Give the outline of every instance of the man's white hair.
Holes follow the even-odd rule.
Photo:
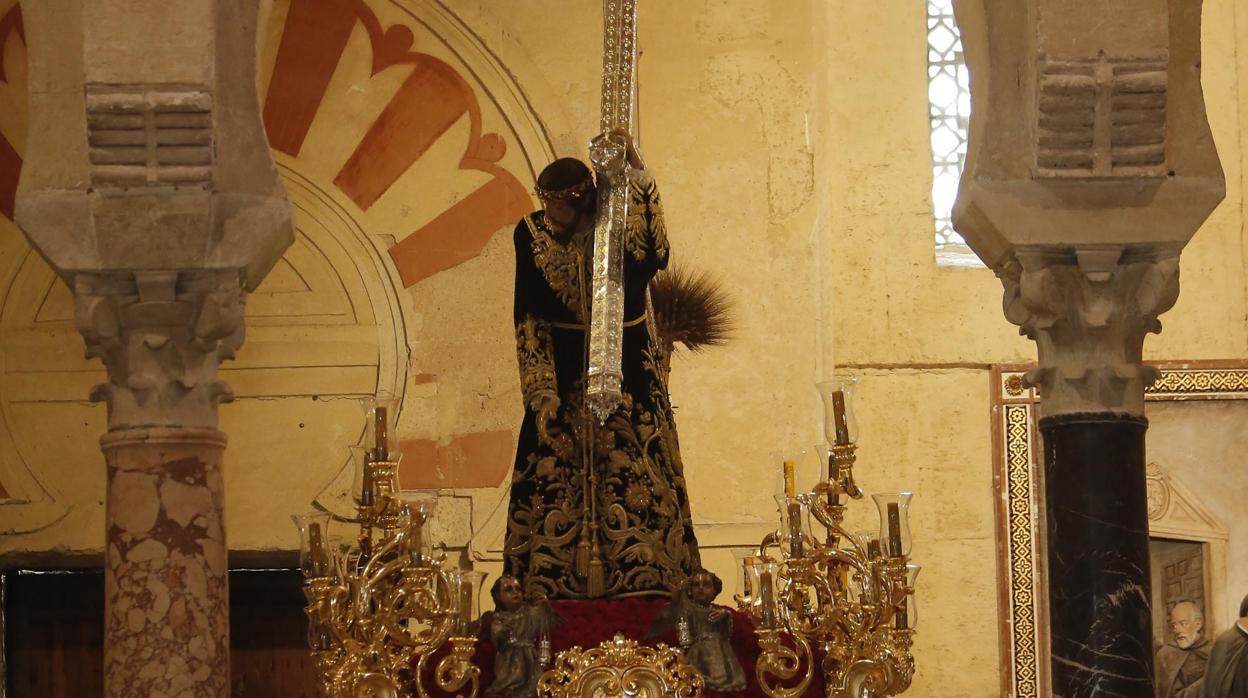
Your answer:
[[[1188,600],[1183,600],[1176,603],[1172,608],[1172,613],[1182,607],[1190,607],[1192,611],[1192,614],[1195,619],[1203,620],[1203,612],[1199,606],[1192,601]]]

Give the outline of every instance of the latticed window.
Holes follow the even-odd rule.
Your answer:
[[[935,242],[939,260],[944,263],[963,264],[979,262],[966,247],[962,237],[952,228],[951,213],[967,151],[967,128],[970,112],[969,74],[964,61],[962,43],[954,16],[952,0],[927,0],[929,98],[933,176],[932,198],[935,227]]]

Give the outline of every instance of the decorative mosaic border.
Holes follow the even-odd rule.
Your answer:
[[[1041,698],[1048,695],[1049,671],[1042,551],[1040,444],[1036,413],[1039,397],[1037,390],[1023,386],[1023,374],[1035,365],[996,365],[991,371],[994,424],[994,481],[996,487],[1000,632],[1003,695],[1012,698]],[[1146,391],[1146,400],[1248,400],[1248,365],[1243,362],[1210,361],[1155,364],[1160,371],[1160,379]]]
[[[1159,380],[1145,391],[1147,400],[1178,399],[1244,399],[1248,394],[1248,368],[1162,368]]]
[[[1037,591],[1040,587],[1035,561],[1038,552],[1033,535],[1033,505],[1037,489],[1033,469],[1033,404],[1017,404],[1004,407],[1006,466],[1005,478],[1002,482],[1005,503],[1006,577],[1010,590],[1008,603],[1010,634],[1009,641],[1014,669],[1010,678],[1012,694],[1020,698],[1039,696],[1038,676],[1040,639],[1037,618],[1039,607]]]

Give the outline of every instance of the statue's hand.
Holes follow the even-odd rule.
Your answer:
[[[548,601],[546,594],[540,590],[536,590],[529,593],[526,600],[530,605],[538,605],[547,603]]]
[[[561,403],[557,396],[549,396],[542,399],[536,410],[536,422],[539,440],[543,443],[551,444],[550,427],[551,422],[556,421],[558,409]]]
[[[551,424],[557,421],[559,408],[561,403],[558,397],[553,395],[544,398],[538,406],[535,418],[537,426],[539,442],[549,446],[557,455],[566,460],[572,456],[573,446],[570,438],[566,433],[551,434]]]
[[[608,135],[610,139],[624,145],[626,151],[626,155],[629,165],[635,169],[645,169],[644,162],[633,138],[629,132],[621,127],[610,131]]]
[[[631,135],[625,129],[619,128],[600,134],[591,141],[590,148],[590,158],[596,169],[611,172],[622,171],[625,162],[634,169],[645,169],[644,162]]]

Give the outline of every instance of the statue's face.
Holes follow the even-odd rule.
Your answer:
[[[691,578],[689,584],[689,591],[690,597],[696,602],[703,604],[709,604],[716,598],[714,582],[710,575],[704,574],[698,574]]]
[[[1187,604],[1178,604],[1172,610],[1170,616],[1170,626],[1175,637],[1176,644],[1183,649],[1189,648],[1199,640],[1203,626],[1203,619],[1197,616],[1194,608]]]
[[[523,605],[523,593],[519,581],[514,578],[509,577],[503,579],[500,583],[498,595],[498,601],[503,610],[509,611],[513,611],[519,608]]]
[[[545,202],[545,217],[553,232],[558,235],[562,235],[572,230],[578,218],[578,212],[568,201],[557,199]]]

